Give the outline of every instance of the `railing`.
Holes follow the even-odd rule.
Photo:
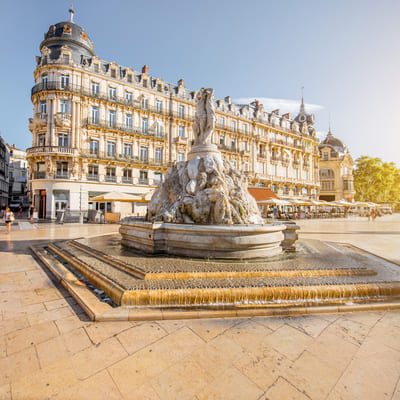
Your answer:
[[[239,152],[239,149],[237,147],[233,146],[229,146],[222,144],[217,144],[217,147],[222,150],[224,151],[233,152]]]
[[[144,129],[133,127],[128,127],[124,124],[111,124],[105,120],[97,121],[89,118],[82,121],[82,125],[88,127],[94,127],[102,129],[111,129],[122,132],[127,133],[135,134],[162,140],[167,140],[167,134],[161,134],[154,129]]]
[[[96,99],[98,99],[113,103],[119,104],[130,107],[140,111],[149,112],[181,119],[188,121],[193,121],[195,116],[189,116],[186,112],[183,116],[178,112],[174,111],[170,112],[169,110],[152,105],[144,106],[140,100],[132,100],[117,96],[110,96],[108,92],[97,92],[93,91],[89,88],[84,88],[80,85],[63,85],[58,81],[52,81],[45,83],[40,83],[34,86],[31,90],[31,96],[43,91],[60,91],[82,95]]]
[[[87,175],[87,180],[90,181],[99,181],[99,175]]]
[[[149,179],[147,178],[139,178],[138,183],[139,184],[148,185],[149,183]]]
[[[106,175],[105,177],[105,181],[108,182],[114,182],[114,184],[117,180],[117,177],[115,176]]]
[[[45,171],[41,171],[39,172],[35,172],[33,176],[33,179],[45,179],[46,177],[46,173]]]
[[[56,153],[68,155],[73,155],[75,154],[77,149],[75,148],[59,146],[36,146],[27,149],[27,155],[39,154],[44,153]]]
[[[67,172],[56,172],[55,175],[55,179],[69,179],[69,173]]]
[[[127,177],[123,176],[122,179],[122,183],[129,184],[133,184],[133,178],[131,177]]]
[[[83,152],[79,155],[82,157],[94,159],[102,159],[120,161],[135,164],[154,166],[158,166],[165,167],[170,166],[168,162],[155,158],[156,159],[150,158],[145,158],[138,156],[134,156],[114,153],[102,152]]]

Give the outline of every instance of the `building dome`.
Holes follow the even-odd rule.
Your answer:
[[[83,28],[71,21],[65,21],[50,26],[48,32],[44,34],[44,39],[40,45],[40,50],[44,47],[48,48],[50,52],[48,56],[51,60],[59,59],[61,52],[61,48],[64,46],[68,46],[72,52],[72,58],[75,63],[80,63],[83,58],[91,57],[95,55],[93,49],[93,43],[83,29]]]
[[[325,148],[323,147],[328,147],[332,148],[335,152],[339,153],[343,153],[347,152],[347,149],[343,142],[333,136],[333,134],[329,131],[325,139],[320,143],[319,148],[320,149]]]

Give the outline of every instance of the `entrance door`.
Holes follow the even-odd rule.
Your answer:
[[[40,190],[39,195],[39,218],[43,218],[42,219],[46,218],[46,190]]]

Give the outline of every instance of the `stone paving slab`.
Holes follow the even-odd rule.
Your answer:
[[[260,399],[353,400],[400,399],[400,310],[287,317],[261,317],[143,322],[92,323],[64,289],[47,274],[29,252],[28,247],[45,241],[95,235],[117,231],[117,226],[97,226],[77,225],[50,226],[42,225],[31,231],[13,231],[10,235],[0,234],[0,275],[3,279],[0,288],[0,399],[7,399],[123,399]],[[360,246],[360,237],[373,236],[373,231],[379,231],[380,251],[395,259],[399,256],[398,235],[393,233],[400,231],[400,216],[394,215],[375,220],[373,230],[367,221],[357,221],[357,231],[366,232],[359,235],[355,233],[347,234],[351,228],[350,221],[337,221],[334,236],[338,242],[352,242],[349,238],[356,238],[354,244],[372,251],[375,244]],[[385,236],[384,229],[391,225],[391,233]],[[323,229],[310,223],[307,229]],[[333,235],[331,223],[328,235]],[[344,224],[350,225],[346,232]]]

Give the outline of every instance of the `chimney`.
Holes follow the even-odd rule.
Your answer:
[[[148,65],[144,65],[142,68],[142,73],[144,74],[148,74],[149,70],[149,69]]]
[[[255,100],[249,104],[252,106],[257,107],[259,106],[259,100]]]
[[[180,86],[184,87],[184,79],[183,78],[178,81],[178,86]]]
[[[280,114],[280,109],[276,109],[272,111],[273,114],[278,115]]]
[[[226,103],[231,104],[231,97],[230,96],[226,96],[224,100],[225,100]]]
[[[291,114],[289,113],[287,113],[283,115],[281,116],[287,119],[291,119]]]

